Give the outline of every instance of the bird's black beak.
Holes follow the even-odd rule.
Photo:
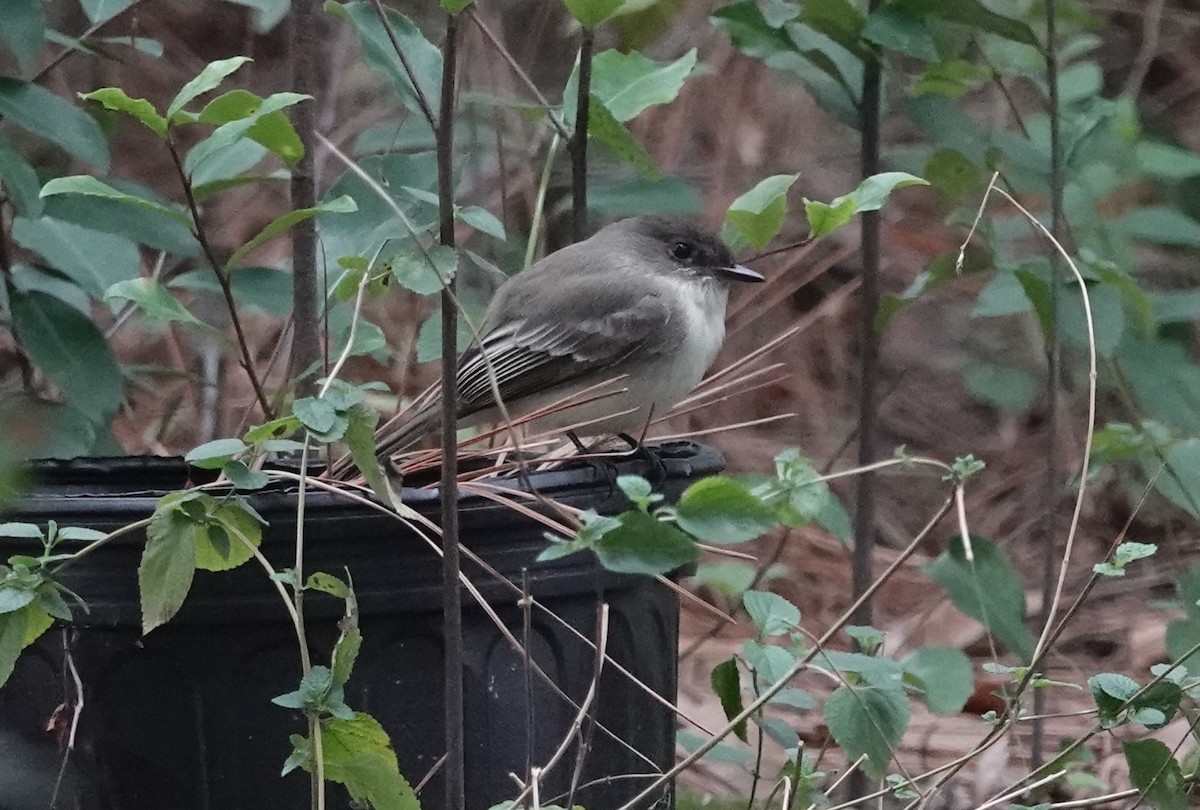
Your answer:
[[[751,282],[761,282],[765,281],[764,276],[757,272],[745,266],[739,264],[731,267],[720,267],[715,269],[715,274],[719,277],[730,281]]]

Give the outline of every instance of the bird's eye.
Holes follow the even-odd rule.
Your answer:
[[[694,253],[694,246],[686,242],[677,242],[670,249],[670,254],[675,258],[679,260],[686,260],[691,258]]]

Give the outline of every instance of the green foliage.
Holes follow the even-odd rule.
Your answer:
[[[1130,778],[1144,800],[1155,810],[1185,810],[1192,805],[1186,796],[1186,787],[1180,765],[1173,757],[1170,749],[1163,743],[1156,740],[1144,739],[1123,742],[1124,753],[1128,765]]]
[[[1002,548],[991,541],[972,535],[971,544],[973,559],[969,558],[962,538],[955,538],[948,546],[926,569],[927,573],[944,588],[954,605],[964,613],[979,621],[1023,660],[1030,660],[1033,650],[1032,637],[1024,625],[1025,611],[1025,592],[1009,558]]]
[[[879,778],[886,772],[894,751],[909,721],[910,711],[907,698],[902,689],[864,684],[839,686],[828,698],[824,710],[825,719],[833,738],[852,760],[864,755],[863,770],[873,778]]]
[[[1102,728],[1114,728],[1129,722],[1136,722],[1152,729],[1160,728],[1170,721],[1179,709],[1183,693],[1178,684],[1166,679],[1160,679],[1143,689],[1136,681],[1123,675],[1112,673],[1103,673],[1089,677],[1088,684],[1096,703]]]

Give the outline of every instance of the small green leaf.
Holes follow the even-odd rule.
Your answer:
[[[1022,21],[996,13],[979,0],[956,0],[952,3],[947,3],[942,0],[894,0],[889,6],[914,16],[944,20],[984,31],[1040,49],[1041,45],[1030,27]]]
[[[59,299],[41,292],[11,293],[9,303],[13,331],[30,360],[64,391],[72,406],[95,422],[105,422],[117,409],[124,399],[124,381],[119,366],[102,334],[92,321],[77,310]]]
[[[618,526],[604,533],[592,547],[602,565],[607,569],[616,573],[665,574],[695,561],[699,555],[699,549],[693,541],[673,526],[657,520],[645,512],[635,510],[621,514]]]
[[[727,720],[731,720],[743,711],[744,705],[742,699],[739,671],[736,660],[731,658],[716,665],[712,671],[710,680],[714,692],[720,701]],[[744,719],[733,728],[734,734],[744,742],[747,742],[747,725]]]
[[[649,59],[637,50],[626,53],[616,50],[608,50],[596,55],[593,60],[591,92],[592,100],[600,102],[618,123],[628,122],[649,107],[669,103],[676,99],[685,82],[694,71],[697,63],[697,50],[693,49],[672,63],[659,63]],[[574,108],[567,111],[569,121],[573,118]]]
[[[142,630],[144,635],[168,621],[176,614],[182,605],[190,588],[196,567],[197,533],[193,524],[174,508],[174,501],[168,501],[169,495],[159,504],[147,529],[147,540],[138,570],[138,578],[142,615]]]
[[[813,236],[824,236],[851,222],[856,211],[855,201],[852,196],[840,197],[830,204],[810,200],[805,198],[803,202],[810,231]]]
[[[676,507],[676,520],[680,528],[703,540],[725,544],[740,543],[755,539],[778,526],[774,513],[738,481],[724,476],[712,476],[692,484],[681,497]]]
[[[849,222],[855,214],[880,209],[893,190],[913,185],[929,185],[928,181],[904,172],[887,172],[868,177],[850,194],[837,198],[828,204],[805,200],[806,213],[808,217],[812,236],[824,236]]]
[[[109,165],[108,144],[96,122],[82,110],[40,86],[0,75],[0,117],[30,132],[55,144],[70,154],[106,172]]]
[[[613,16],[622,5],[625,0],[564,0],[564,4],[568,10],[584,27],[591,28]]]
[[[736,238],[728,239],[732,244],[740,241],[757,249],[763,248],[779,233],[787,213],[787,191],[797,179],[797,175],[774,175],[763,180],[733,201],[725,215],[728,228]]]
[[[0,524],[0,537],[6,537],[32,539],[42,541],[45,537],[45,533],[41,526],[36,524],[21,522],[6,522]]]
[[[438,244],[428,249],[427,254],[411,247],[392,256],[388,261],[392,273],[398,282],[408,289],[419,294],[426,295],[442,291],[444,283],[453,278],[457,270],[458,264],[456,251],[450,247]]]
[[[0,26],[0,40],[4,41],[16,56],[22,73],[29,70],[41,47],[45,34],[41,0],[8,0],[4,5],[4,24]]]
[[[1155,810],[1187,810],[1191,805],[1186,794],[1186,786],[1179,763],[1174,758],[1169,747],[1156,739],[1130,740],[1122,744],[1129,769],[1130,780],[1147,803]]]
[[[247,57],[240,56],[211,62],[195,77],[185,84],[167,107],[166,118],[173,121],[186,105],[200,96],[216,88],[229,76],[246,63],[253,60]]]
[[[93,298],[101,298],[112,284],[137,277],[141,267],[141,256],[137,245],[121,235],[94,230],[50,217],[44,216],[38,219],[16,218],[11,223],[12,237],[18,244],[41,255],[49,265],[68,277]]]
[[[268,240],[288,230],[300,222],[321,214],[334,213],[349,213],[357,211],[357,205],[351,197],[344,195],[311,208],[295,209],[277,217],[252,238],[233,253],[226,264],[226,268],[230,269],[238,265],[247,254]]]
[[[247,450],[247,446],[242,440],[234,438],[226,438],[208,442],[193,449],[186,454],[183,459],[194,466],[205,469],[218,469],[234,457],[239,455]]]
[[[1025,661],[1032,656],[1033,641],[1029,630],[1024,626],[1025,608],[1025,590],[1008,556],[1000,546],[984,538],[972,535],[971,542],[975,561],[968,560],[961,538],[955,537],[946,549],[926,569],[927,573],[944,588],[957,609],[979,621]]]
[[[244,491],[260,489],[266,486],[270,480],[270,476],[265,471],[252,469],[243,461],[238,460],[225,463],[221,468],[222,475],[237,489]]]
[[[250,131],[266,120],[270,129],[271,116],[282,117],[281,109],[311,99],[308,95],[287,92],[274,94],[262,100],[253,113],[218,126],[210,135],[198,143],[189,151],[184,163],[185,170],[190,176],[209,159],[237,143],[244,138],[251,137]],[[299,155],[291,151],[284,150],[285,154],[280,156],[294,161],[299,159]],[[278,138],[267,138],[271,142],[262,144],[270,148],[279,146]]]
[[[863,770],[872,778],[879,778],[887,771],[893,752],[898,745],[908,724],[910,715],[908,700],[902,690],[869,686],[852,686],[841,685],[827,699],[824,711],[826,722],[834,739],[852,761],[865,754],[867,758],[863,763]]]
[[[418,115],[422,114],[417,93],[407,71],[396,55],[397,46],[393,44],[393,36],[399,48],[406,56],[424,98],[434,104],[439,97],[443,62],[440,50],[428,40],[408,17],[390,8],[386,9],[388,28],[384,27],[374,5],[369,2],[336,3],[329,0],[324,5],[325,10],[350,22],[358,32],[367,64],[388,78],[395,93],[405,107]]]
[[[757,630],[757,635],[761,638],[786,635],[794,631],[800,625],[801,615],[799,609],[783,597],[771,592],[749,590],[742,594],[742,603]]]
[[[883,643],[885,639],[883,632],[871,626],[847,625],[843,631],[856,642],[857,648],[867,655],[873,654]]]
[[[244,89],[235,89],[218,97],[205,106],[196,119],[201,123],[221,125],[254,117],[254,123],[245,130],[245,136],[275,154],[289,167],[296,165],[304,153],[303,143],[286,114],[278,109],[265,114],[261,112],[264,102],[262,98]]]
[[[84,99],[98,102],[107,109],[131,116],[160,136],[165,136],[168,125],[167,119],[160,115],[151,103],[143,98],[131,98],[120,87],[106,87],[79,96]]]
[[[452,14],[458,14],[468,7],[474,0],[440,0],[441,7],[446,11]]]
[[[871,12],[861,33],[862,38],[888,50],[899,52],[926,62],[938,60],[937,43],[929,27],[919,18],[888,6],[884,6]]]
[[[94,177],[86,175],[71,176],[55,178],[47,182],[41,192],[41,197],[45,198],[57,195],[78,195],[110,199],[121,203],[146,209],[167,217],[187,227],[191,228],[191,220],[187,215],[176,209],[165,206],[148,199],[123,192],[109,186]]]
[[[933,646],[916,650],[901,662],[906,678],[914,681],[923,692],[923,698],[930,711],[937,714],[952,715],[960,712],[974,691],[974,677],[971,662],[962,651],[954,648]]]
[[[0,180],[16,210],[25,217],[34,219],[42,215],[42,203],[39,195],[41,184],[33,167],[13,146],[8,139],[0,135]]]
[[[661,177],[658,168],[650,156],[624,125],[617,121],[600,101],[592,96],[589,106],[589,137],[602,144],[609,149],[621,160],[633,167],[644,177],[652,180]]]
[[[0,688],[6,683],[15,668],[16,662],[24,646],[28,616],[26,609],[13,612],[0,614]]]
[[[457,210],[456,215],[461,221],[480,232],[485,233],[501,241],[505,241],[507,237],[503,223],[488,210],[477,206],[466,206]]]
[[[349,447],[352,459],[381,503],[392,505],[395,499],[380,462],[375,452],[375,441],[374,432],[379,419],[379,412],[364,404],[357,404],[348,411],[348,423],[345,435],[345,439]]]
[[[322,756],[326,779],[344,785],[357,804],[371,807],[375,810],[420,810],[420,805],[411,787],[401,774],[388,735],[376,720],[364,713],[354,713],[350,719],[333,719],[324,727],[322,743]]]
[[[350,589],[348,585],[336,576],[323,572],[315,572],[306,579],[304,586],[306,590],[313,590],[328,594],[340,599],[346,599],[350,594]]]
[[[195,565],[200,569],[210,571],[221,571],[233,569],[250,560],[254,555],[254,550],[262,544],[262,525],[244,502],[238,499],[228,499],[218,502],[214,501],[206,524],[197,532]]]
[[[176,322],[195,327],[207,328],[207,325],[193,315],[157,280],[143,277],[119,282],[109,287],[104,296],[104,300],[128,300],[134,303],[142,313],[153,321],[164,322]]]

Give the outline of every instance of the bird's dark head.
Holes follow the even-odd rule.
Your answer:
[[[664,268],[697,276],[709,276],[726,281],[764,281],[763,276],[737,263],[730,249],[718,236],[682,219],[656,215],[647,215],[624,220],[606,228],[622,231],[634,238],[645,258]],[[659,264],[665,256],[667,264]]]

